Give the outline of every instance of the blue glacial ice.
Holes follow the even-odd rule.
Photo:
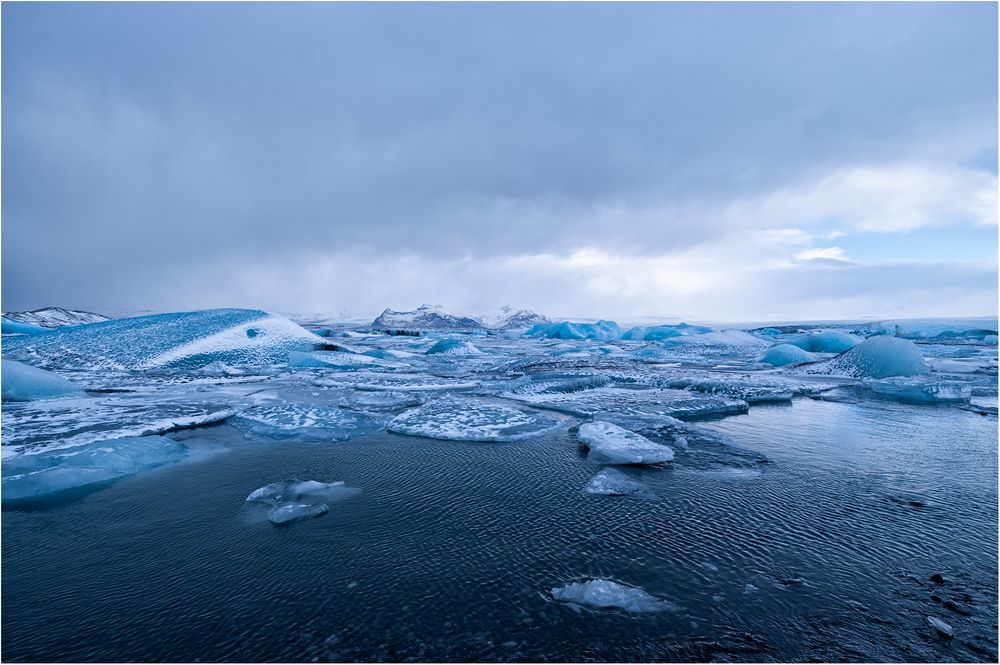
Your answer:
[[[55,373],[40,369],[17,361],[3,359],[0,363],[0,385],[2,385],[2,399],[5,402],[42,400],[79,397],[86,395],[82,389],[71,382]]]
[[[288,355],[288,367],[299,369],[314,369],[318,368],[340,370],[363,369],[371,369],[381,367],[398,367],[399,365],[386,362],[368,355],[338,351],[320,351],[308,352],[290,351]]]
[[[544,415],[496,403],[470,398],[443,397],[408,411],[391,420],[388,425],[389,431],[401,434],[447,440],[482,442],[509,442],[535,437],[562,427],[562,422]]]
[[[245,438],[288,439],[315,442],[329,442],[347,440],[382,428],[382,423],[368,415],[345,409],[329,406],[288,402],[277,402],[255,406],[240,412],[229,421],[244,433]]]
[[[598,421],[581,424],[577,435],[580,442],[589,449],[588,459],[601,463],[630,465],[635,464],[653,464],[671,461],[674,457],[674,451],[667,446],[658,444],[640,435],[608,422]]]
[[[829,360],[802,366],[801,371],[808,373],[850,377],[879,379],[897,376],[911,376],[929,373],[931,370],[916,344],[911,341],[889,336],[874,336]],[[799,371],[799,367],[792,371]]]
[[[637,496],[649,498],[653,496],[652,491],[644,484],[634,480],[620,470],[606,467],[593,476],[583,491],[590,494],[617,496]]]
[[[764,354],[760,357],[760,362],[777,367],[808,362],[812,362],[818,360],[817,356],[797,345],[789,344],[778,344],[766,350]]]
[[[285,318],[258,310],[216,309],[203,311],[162,314],[112,320],[57,329],[43,335],[12,337],[4,340],[4,356],[30,361],[46,369],[73,368],[97,370],[144,370],[167,367],[200,367],[219,360],[232,365],[259,365],[285,362],[290,351],[309,351],[323,348],[324,340]]]
[[[572,340],[582,340],[589,339],[603,341],[619,339],[622,333],[621,329],[615,321],[601,320],[596,323],[575,323],[567,321],[555,323],[542,323],[534,325],[525,332],[524,336],[533,337]]]
[[[426,351],[427,355],[441,354],[445,355],[462,356],[475,356],[482,355],[482,351],[468,341],[453,339],[444,339],[437,342]]]
[[[701,334],[711,332],[712,328],[704,326],[697,326],[684,323],[673,325],[663,325],[647,327],[634,327],[627,330],[621,335],[621,339],[625,340],[648,341],[657,341],[679,336]]]
[[[551,589],[551,595],[556,601],[600,609],[617,608],[636,613],[644,613],[677,610],[674,604],[651,595],[642,589],[625,585],[606,579],[592,579],[582,582],[576,582]]]
[[[787,343],[812,353],[841,353],[855,346],[862,340],[858,337],[844,332],[832,330],[809,333],[788,339]]]
[[[12,320],[5,317],[0,317],[0,329],[3,335],[36,335],[50,333],[52,329],[19,321]],[[6,344],[11,340],[8,340],[3,343]]]
[[[2,464],[2,483],[0,491],[4,503],[27,500],[107,482],[185,458],[187,447],[168,438],[160,436],[139,437],[99,441],[71,448],[46,451],[34,454],[24,454],[5,457]]]

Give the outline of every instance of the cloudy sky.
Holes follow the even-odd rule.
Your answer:
[[[404,4],[2,4],[2,304],[5,311],[58,305],[111,313],[247,305],[288,313],[327,312],[361,317],[431,302],[459,312],[486,313],[508,304],[557,316],[670,317],[715,321],[996,314],[997,305],[997,4]]]

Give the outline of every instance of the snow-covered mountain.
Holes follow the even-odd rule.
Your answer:
[[[386,309],[373,321],[370,327],[374,330],[405,330],[409,331],[432,330],[483,330],[487,327],[482,321],[474,317],[454,315],[444,312],[440,306],[434,306],[425,304],[412,311],[403,312]]]
[[[107,316],[91,312],[79,310],[70,310],[58,307],[48,307],[31,311],[13,312],[4,313],[3,316],[11,320],[48,328],[56,328],[69,325],[76,325],[110,320]]]
[[[491,323],[490,327],[499,330],[504,330],[527,329],[536,324],[547,323],[551,322],[549,318],[530,310],[525,309],[514,311],[510,306],[506,306],[501,309],[499,318]]]

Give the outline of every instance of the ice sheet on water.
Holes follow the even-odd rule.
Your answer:
[[[353,411],[329,406],[288,402],[265,403],[241,411],[229,421],[244,433],[245,438],[290,439],[316,442],[341,441],[381,429],[382,424],[371,416]]]
[[[862,338],[838,330],[828,330],[820,332],[808,333],[790,338],[786,343],[800,348],[805,351],[815,353],[841,353],[855,346],[862,341]]]
[[[418,373],[395,373],[391,374],[358,372],[354,373],[330,374],[313,380],[313,384],[320,387],[353,388],[361,390],[412,391],[448,391],[473,389],[480,385],[480,381],[461,378],[450,378]]]
[[[425,403],[426,398],[418,392],[370,391],[352,391],[339,403],[340,407],[362,411],[389,412],[419,406]]]
[[[604,468],[592,477],[584,491],[590,494],[618,496],[633,496],[650,497],[654,494],[646,485],[632,479],[626,474],[619,470],[612,468]]]
[[[444,339],[437,342],[426,351],[427,355],[439,354],[455,356],[476,356],[484,354],[481,350],[468,341],[453,339]]]
[[[816,374],[824,374],[857,378],[869,378],[878,379],[896,376],[911,376],[930,373],[930,368],[915,343],[899,338],[884,336],[877,336],[868,339],[829,360],[796,367],[792,371]]]
[[[603,421],[598,421],[583,424],[579,427],[578,440],[589,449],[588,458],[594,461],[610,464],[653,464],[671,461],[674,457],[674,451],[667,446],[655,443],[640,435],[611,423]]]
[[[625,427],[637,429],[656,427],[675,418],[690,418],[723,415],[746,412],[748,408],[747,402],[719,396],[694,393],[686,390],[651,388],[629,388],[610,385],[567,393],[549,392],[538,394],[516,391],[504,394],[507,398],[523,402],[537,407],[559,411],[575,416],[609,421]]]
[[[7,402],[15,402],[81,397],[86,394],[81,388],[57,374],[16,361],[3,359],[0,363],[0,386],[2,386],[2,401]]]
[[[324,340],[285,318],[258,310],[216,309],[203,311],[162,314],[105,321],[86,325],[60,328],[43,335],[13,337],[4,341],[4,354],[10,358],[27,360],[46,369],[81,368],[102,370],[143,369],[162,367],[198,367],[217,361],[240,365],[283,363],[290,351],[307,351],[321,348]]]
[[[443,397],[399,415],[388,424],[388,430],[395,433],[446,440],[496,442],[515,441],[535,437],[554,430],[562,426],[561,422],[550,417],[501,404],[469,398]]]
[[[814,354],[795,345],[789,344],[778,344],[766,350],[764,354],[760,357],[760,362],[777,367],[808,362],[812,362],[819,359]]]
[[[676,606],[668,601],[654,597],[642,589],[625,585],[606,579],[593,579],[582,582],[575,582],[551,590],[552,597],[557,601],[601,609],[618,608],[631,612],[644,613],[677,610]]]
[[[399,363],[390,363],[367,355],[340,351],[325,351],[303,352],[292,351],[288,353],[288,367],[293,368],[316,368],[340,370],[363,369],[371,369],[381,367],[389,368],[400,367]]]
[[[98,441],[68,449],[51,450],[35,454],[25,454],[6,457],[2,465],[2,484],[0,491],[4,503],[33,499],[113,480],[182,459],[187,453],[186,447],[161,435]]]

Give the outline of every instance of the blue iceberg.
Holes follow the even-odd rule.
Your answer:
[[[232,365],[252,365],[275,364],[285,361],[290,351],[309,351],[323,348],[324,340],[287,319],[259,310],[231,309],[216,309],[202,311],[161,314],[113,320],[58,329],[42,335],[12,337],[4,340],[4,355],[12,358],[28,360],[46,369],[77,368],[100,370],[138,370],[169,367],[197,368],[219,361]]]
[[[912,376],[930,373],[930,369],[917,346],[913,342],[896,337],[884,336],[874,336],[860,343],[856,346],[827,361],[810,365],[804,370],[808,373],[825,374],[861,378],[879,379],[897,376]]]
[[[481,355],[483,352],[468,341],[452,339],[445,339],[437,342],[426,351],[426,355],[440,354],[462,356]]]
[[[0,317],[0,331],[4,335],[34,335],[50,333],[52,329],[39,326],[10,319],[6,317]]]
[[[777,367],[786,365],[817,361],[817,357],[813,354],[796,345],[788,344],[779,344],[768,349],[760,358],[760,362]]]
[[[543,338],[581,340],[590,339],[604,341],[617,339],[621,337],[622,331],[615,321],[601,320],[596,323],[575,323],[567,321],[555,323],[542,323],[534,325],[525,332],[523,336]]]
[[[832,330],[802,335],[791,339],[786,342],[809,352],[820,353],[841,353],[855,346],[860,342],[861,338],[843,332]]]
[[[625,340],[657,341],[679,336],[700,334],[711,332],[712,328],[701,326],[696,326],[684,323],[673,325],[664,325],[649,327],[635,327],[628,330],[620,337]]]
[[[2,398],[3,402],[27,401],[73,397],[81,397],[86,394],[82,389],[57,374],[16,361],[6,360],[0,360],[2,392]]]

